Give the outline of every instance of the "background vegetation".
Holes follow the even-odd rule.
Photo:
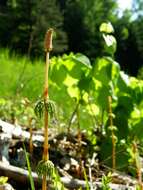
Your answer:
[[[87,2],[86,0],[81,1],[77,0],[48,0],[50,1],[43,0],[39,1],[35,0],[0,0],[0,47],[9,47],[13,52],[13,50],[21,54],[25,54],[31,57],[40,57],[43,53],[43,37],[47,28],[54,27],[56,31],[54,50],[54,54],[58,54],[71,52],[81,52],[93,59],[103,54],[103,42],[101,36],[98,31],[101,23],[105,21],[110,21],[113,25],[115,29],[115,36],[118,42],[117,51],[114,58],[120,63],[122,69],[126,71],[128,74],[137,75],[138,70],[142,65],[143,57],[142,48],[143,50],[142,41],[143,37],[142,22],[143,18],[142,11],[143,3],[139,0],[133,0],[132,5],[132,9],[123,11],[122,15],[119,9],[117,1],[115,0],[102,1],[98,0],[91,0]]]
[[[120,17],[119,14],[118,3],[114,0],[89,0],[58,0],[40,0],[1,0],[0,3],[0,106],[0,118],[11,122],[14,117],[22,125],[28,125],[28,115],[35,116],[31,110],[34,106],[35,101],[43,96],[43,90],[44,60],[43,39],[47,28],[52,27],[55,29],[54,52],[50,62],[49,79],[49,95],[52,100],[56,102],[56,119],[52,120],[50,125],[57,125],[59,129],[66,129],[66,132],[73,131],[79,132],[83,131],[91,142],[90,158],[95,150],[98,154],[99,161],[110,166],[133,174],[138,173],[141,168],[137,167],[140,163],[140,158],[136,161],[138,156],[143,154],[141,147],[143,140],[142,132],[143,110],[143,80],[143,71],[142,67],[143,57],[143,16],[141,11],[143,6],[142,1],[134,0],[131,10],[125,10]],[[42,121],[36,123],[42,126]],[[113,167],[112,161],[116,161]],[[133,145],[137,145],[135,150]],[[89,155],[86,155],[87,159]]]

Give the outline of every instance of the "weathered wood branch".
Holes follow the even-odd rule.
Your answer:
[[[27,170],[11,165],[6,164],[0,161],[0,176],[7,176],[8,178],[13,180],[24,185],[28,185],[29,183],[29,174]],[[4,121],[0,120],[0,131],[3,133],[9,134],[14,138],[20,139],[24,139],[29,140],[30,136],[29,132],[22,130],[23,129],[19,126],[15,126]],[[82,189],[86,189],[86,181],[73,178],[73,177],[66,175],[68,176],[62,177],[61,176],[61,180],[65,187],[66,187],[72,190],[73,189],[79,189],[79,187],[82,187]],[[135,185],[132,185],[127,187],[127,185],[119,184],[115,184],[111,183],[110,186],[112,190],[124,190],[128,189],[129,190],[133,190],[135,189]],[[35,172],[32,172],[32,174],[35,184],[36,187],[39,187],[41,184],[41,180],[40,180]],[[102,186],[101,182],[93,182],[93,185],[94,189],[98,190],[102,189],[101,186]],[[41,135],[34,135],[33,141],[36,141],[43,142],[43,136]]]
[[[9,178],[24,184],[27,184],[29,180],[29,175],[27,170],[17,167],[12,165],[6,164],[0,161],[0,175],[5,176],[7,176]],[[38,183],[38,177],[36,173],[32,172],[32,175],[35,182]]]
[[[14,138],[20,139],[24,139],[29,140],[30,138],[30,133],[28,131],[22,130],[22,127],[18,125],[15,126],[15,125],[8,123],[4,121],[0,120],[0,131],[2,132],[10,135]],[[37,141],[42,142],[44,141],[44,137],[42,135],[38,135],[34,134],[32,138],[33,141]]]
[[[27,170],[10,165],[5,164],[2,162],[0,162],[0,175],[6,176],[11,179],[18,182],[19,183],[23,183],[21,184],[27,185],[29,182],[29,175]],[[79,189],[77,188],[82,187],[82,189],[86,189],[86,182],[83,180],[76,179],[72,178],[65,176],[67,177],[61,177],[61,181],[64,185],[66,187],[72,189]],[[110,187],[114,190],[124,190],[128,189],[129,190],[133,190],[136,188],[134,187],[118,184],[110,184]],[[40,180],[35,172],[32,172],[32,174],[35,184],[36,187],[40,186],[41,182],[41,180]],[[93,186],[97,189],[100,190],[102,185],[101,182],[93,182]]]

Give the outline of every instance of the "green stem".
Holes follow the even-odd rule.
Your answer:
[[[29,128],[30,138],[29,142],[30,140],[29,145],[29,149],[31,156],[33,153],[33,144],[32,139],[33,133],[32,124],[31,126],[32,120],[34,118],[29,118]]]
[[[141,190],[143,190],[142,178],[141,163],[138,149],[136,141],[134,141],[133,144],[133,150],[135,157],[136,172],[138,181],[138,184]]]
[[[77,104],[76,105],[76,106],[74,110],[71,115],[68,126],[67,130],[68,136],[70,133],[72,121],[74,117],[76,114],[79,103]]]
[[[112,100],[111,96],[108,97],[109,111],[109,119],[111,130],[112,145],[112,167],[114,171],[116,167],[116,152],[115,154],[116,148],[116,144],[114,132],[113,125],[113,118],[112,107],[111,103],[112,105]]]

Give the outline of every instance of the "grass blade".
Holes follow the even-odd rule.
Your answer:
[[[26,151],[25,145],[23,144],[25,155],[26,160],[29,174],[29,178],[30,182],[31,190],[35,190],[34,181],[32,175],[32,173],[30,163],[29,157]]]

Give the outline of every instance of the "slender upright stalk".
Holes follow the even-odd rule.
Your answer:
[[[142,169],[141,164],[139,153],[139,152],[136,141],[133,141],[132,147],[133,146],[134,159],[136,167],[136,171],[138,182],[138,184],[141,190],[143,190],[142,175],[141,167]]]
[[[72,113],[71,117],[70,118],[67,130],[67,134],[69,135],[71,131],[71,129],[72,121],[74,117],[76,114],[79,104],[80,103],[76,104],[76,106],[73,112]]]
[[[77,132],[77,138],[79,150],[78,149],[79,163],[80,163],[77,171],[78,177],[81,178],[83,173],[83,167],[84,169],[82,158],[82,136],[80,124],[80,118],[79,107],[80,105],[78,101],[76,113],[77,119],[77,124],[78,130],[77,128],[78,132],[77,130],[78,134]]]
[[[78,104],[76,112],[77,118],[78,134],[78,139],[79,147],[81,147],[81,142],[82,138],[80,125],[80,121],[78,120],[80,120],[79,113],[79,102]]]
[[[46,34],[45,39],[45,43],[46,59],[45,73],[45,77],[44,94],[44,102],[46,103],[48,100],[48,79],[49,65],[50,61],[49,60],[49,54],[52,49],[52,36],[53,30],[51,29],[49,29]],[[49,154],[48,150],[49,146],[48,141],[48,111],[49,110],[45,109],[44,122],[44,139],[43,156],[43,160],[45,161],[49,160]],[[47,184],[46,175],[47,174],[43,175],[42,184],[42,190],[47,190]]]
[[[112,167],[114,171],[116,167],[116,155],[115,150],[116,152],[116,143],[114,131],[113,123],[113,119],[112,106],[112,100],[111,96],[108,96],[109,111],[109,120],[111,133],[112,143]]]
[[[33,134],[32,123],[32,119],[34,118],[30,117],[29,120],[29,131],[30,135],[29,146],[29,151],[32,156],[33,153],[33,145],[32,138]]]

